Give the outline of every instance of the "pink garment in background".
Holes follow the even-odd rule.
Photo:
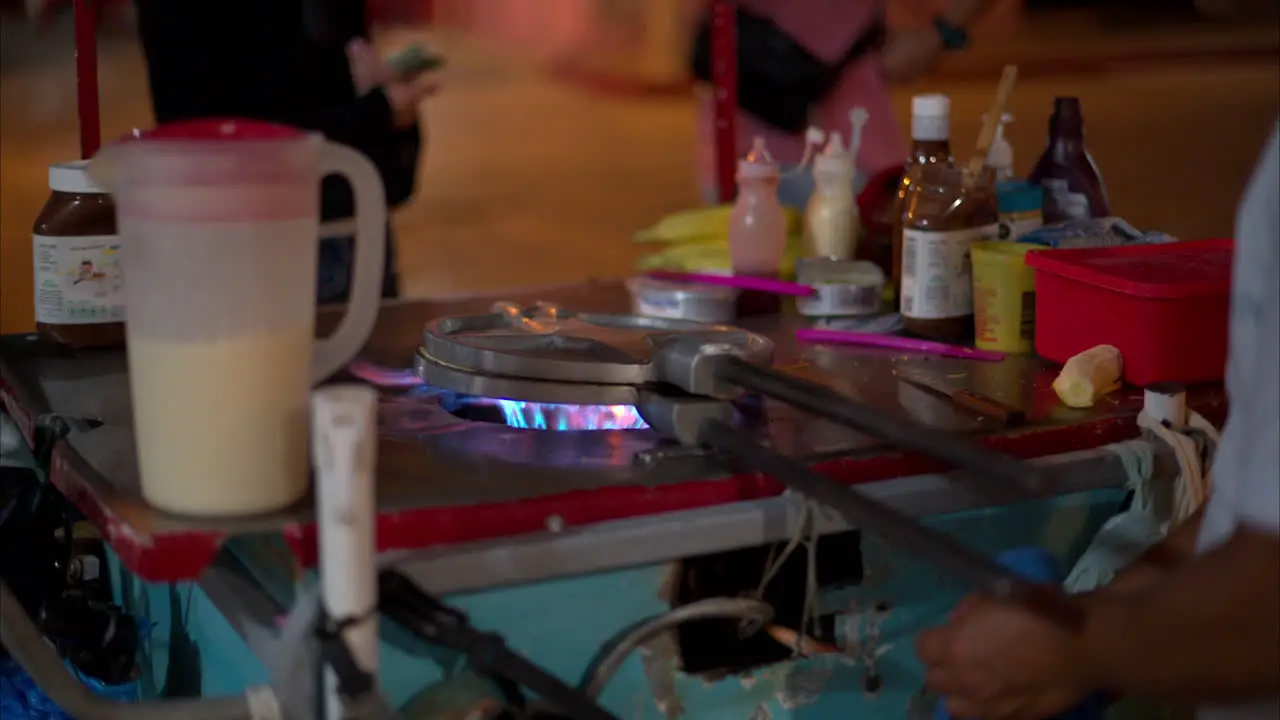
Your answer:
[[[848,66],[832,92],[814,113],[813,122],[826,131],[840,131],[847,144],[850,132],[847,112],[855,106],[863,107],[870,113],[857,163],[859,175],[865,177],[904,164],[908,150],[903,134],[892,108],[888,83],[883,77],[880,53],[873,51]],[[835,63],[867,29],[882,16],[882,4],[876,0],[739,0],[740,7],[773,20],[785,32],[821,59]],[[749,149],[754,136],[763,136],[772,155],[785,166],[798,163],[803,153],[803,136],[788,134],[739,111],[736,123],[737,155],[742,156]],[[697,154],[700,187],[716,188],[712,106],[709,92],[702,92],[700,99]]]

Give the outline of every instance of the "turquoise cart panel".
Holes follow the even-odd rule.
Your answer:
[[[668,663],[683,717],[709,720],[778,719],[817,720],[844,717],[902,720],[920,713],[922,673],[914,653],[914,636],[922,629],[939,623],[966,590],[936,569],[891,549],[874,537],[862,537],[864,580],[859,586],[822,597],[822,604],[846,608],[835,620],[841,646],[858,652],[790,661],[719,679],[683,675]],[[672,566],[660,564],[452,596],[447,600],[469,614],[475,626],[503,633],[513,649],[570,682],[575,682],[601,645],[632,622],[670,609],[661,596]],[[143,696],[225,696],[268,681],[265,668],[196,584],[147,584],[122,574],[117,563],[113,570],[121,603],[155,624],[143,657]],[[1020,547],[1044,547],[1070,568],[1101,525],[1116,512],[1124,496],[1123,490],[1099,490],[1021,504],[931,518],[926,524],[989,556]],[[384,642],[380,680],[388,697],[395,706],[406,706],[429,686],[459,670],[456,657],[437,649],[425,656],[412,656]],[[638,653],[625,663],[602,696],[605,705],[622,719],[663,718]],[[865,687],[869,667],[880,677],[875,691]]]

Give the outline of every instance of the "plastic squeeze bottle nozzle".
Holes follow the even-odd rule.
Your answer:
[[[1014,115],[1004,112],[997,127],[996,135],[987,157],[987,164],[995,173],[996,181],[1012,180],[1014,176],[1014,152],[1012,147],[1005,137],[1005,126],[1014,120]]]
[[[858,228],[857,207],[853,187],[855,168],[854,156],[844,148],[841,133],[831,132],[825,150],[814,159],[813,174],[815,189],[806,208],[806,254],[810,257],[823,257],[845,260],[853,256]]]
[[[787,243],[787,224],[784,211],[778,199],[778,186],[781,173],[778,164],[769,153],[761,136],[753,140],[752,150],[739,162],[737,175],[738,193],[729,219],[728,238],[730,259],[735,274],[776,277],[780,272]]]

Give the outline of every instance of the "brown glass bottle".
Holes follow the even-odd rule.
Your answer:
[[[1037,162],[1028,179],[1032,183],[1041,186],[1044,190],[1043,213],[1045,225],[1073,220],[1106,217],[1109,211],[1105,188],[1100,172],[1084,146],[1084,124],[1079,99],[1072,97],[1055,98],[1053,114],[1050,119],[1048,146]]]
[[[903,228],[902,220],[911,184],[919,175],[923,168],[937,166],[954,167],[954,161],[949,140],[949,116],[950,102],[948,96],[937,94],[914,96],[912,103],[912,146],[892,212],[894,220],[891,275],[895,303],[900,296],[901,289]]]
[[[33,257],[35,276],[36,329],[42,336],[75,349],[123,346],[124,342],[124,311],[115,208],[110,195],[89,180],[83,162],[57,164],[50,168],[50,196],[33,226]]]
[[[998,236],[999,219],[994,170],[986,169],[978,176],[971,176],[967,171],[935,164],[921,168],[907,194],[901,223],[904,237],[902,288],[899,303],[904,329],[908,334],[937,341],[955,343],[970,340],[973,333],[972,267],[968,248],[975,242],[994,239]]]

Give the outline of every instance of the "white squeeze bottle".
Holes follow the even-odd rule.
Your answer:
[[[766,149],[764,138],[755,137],[751,151],[739,162],[737,176],[738,194],[729,219],[728,240],[731,263],[735,274],[774,277],[780,273],[787,242],[787,225],[784,211],[777,197],[781,169]]]
[[[806,209],[806,255],[810,257],[824,257],[836,259],[848,259],[852,257],[857,234],[856,219],[857,209],[853,189],[855,168],[853,156],[844,147],[840,133],[832,132],[824,151],[814,159],[813,172],[815,188]]]

